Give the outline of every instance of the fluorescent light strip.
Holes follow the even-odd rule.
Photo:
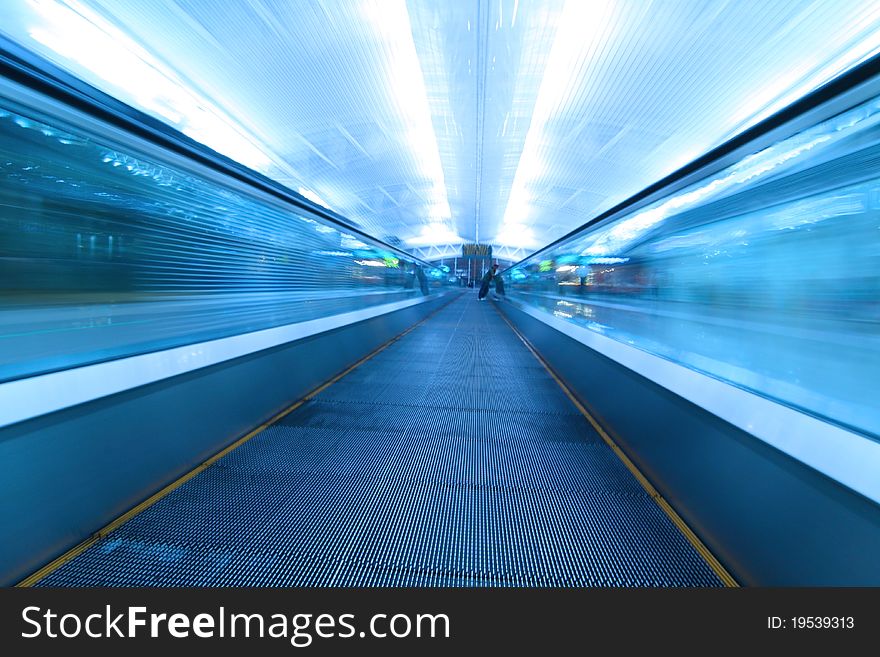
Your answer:
[[[527,219],[531,202],[527,186],[543,174],[542,148],[544,127],[563,103],[572,93],[573,83],[583,67],[584,61],[595,45],[595,39],[605,27],[612,4],[605,0],[568,0],[561,14],[555,38],[530,120],[530,125],[516,171],[502,222],[502,228],[493,241],[499,244],[528,247],[535,246],[533,234],[525,228],[524,223]]]
[[[612,256],[624,254],[630,246],[657,225],[671,217],[701,205],[713,198],[719,198],[733,190],[791,164],[801,156],[832,142],[872,127],[878,113],[877,103],[866,103],[817,124],[802,132],[798,132],[777,143],[757,151],[713,176],[709,176],[695,184],[624,218],[604,221],[588,230],[575,248],[584,256]]]
[[[56,372],[0,384],[0,427],[9,425],[196,370],[244,356],[420,304],[427,300],[419,298],[390,303],[337,315],[169,349]]]
[[[424,226],[420,235],[407,240],[407,243],[416,246],[427,246],[459,243],[464,241],[454,231],[444,224],[438,223],[432,223]]]
[[[374,0],[363,5],[363,10],[376,35],[386,45],[388,82],[402,116],[407,136],[406,142],[413,151],[422,173],[432,184],[428,205],[428,218],[436,222],[451,219],[451,213],[440,154],[422,70],[412,33],[412,28],[405,0]]]
[[[273,160],[264,145],[256,145],[248,132],[205,99],[200,97],[164,69],[158,61],[120,30],[75,0],[67,0],[63,3],[52,0],[29,0],[30,5],[41,21],[29,31],[30,37],[78,68],[77,73],[86,77],[87,81],[95,83],[97,79],[124,93],[135,106],[161,118],[192,138],[245,165],[265,173]]]
[[[748,98],[733,120],[739,123],[721,141],[731,138],[762,120],[783,109],[827,82],[836,78],[880,51],[880,32],[876,28],[880,18],[880,5],[865,5],[854,11],[849,34],[837,35],[836,45],[842,49],[828,62],[808,61],[798,70],[788,72]]]
[[[510,300],[513,305],[532,317],[652,381],[713,414],[874,501],[880,502],[880,443],[683,366],[553,316],[544,311]]]

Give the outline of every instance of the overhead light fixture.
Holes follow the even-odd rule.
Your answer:
[[[407,240],[407,243],[414,246],[427,246],[445,244],[453,244],[463,242],[462,238],[458,235],[447,225],[440,223],[432,223],[423,226],[421,234]]]
[[[594,39],[602,32],[613,4],[606,0],[568,0],[560,14],[556,33],[530,120],[530,125],[519,160],[503,218],[501,230],[494,240],[500,243],[509,244],[504,236],[514,237],[512,228],[522,223],[530,214],[530,198],[529,186],[545,173],[544,159],[541,152],[544,127],[572,92],[573,79],[581,70],[584,60],[594,46]]]
[[[387,85],[393,94],[393,99],[404,123],[403,142],[409,146],[422,176],[430,182],[428,204],[433,218],[450,218],[451,214],[441,159],[423,74],[412,34],[412,27],[405,0],[371,0],[362,4],[362,9],[376,36],[384,42]]]
[[[165,70],[161,64],[126,34],[75,0],[27,0],[39,22],[29,29],[29,36],[61,57],[61,65],[73,68],[76,74],[140,109],[162,119],[193,139],[238,162],[261,172],[266,172],[273,161],[261,146],[257,146],[245,130],[206,99],[201,97]]]
[[[518,248],[537,248],[539,245],[531,228],[521,224],[505,224],[501,229],[492,242],[497,245]]]
[[[876,54],[880,53],[880,31],[876,28],[880,21],[880,4],[869,4],[850,11],[849,32],[838,34],[830,46],[839,50],[830,60],[827,56],[802,59],[798,67],[781,75],[764,87],[757,90],[745,99],[735,115],[736,127],[724,139],[732,137],[788,106],[819,87]]]
[[[619,256],[650,230],[670,217],[703,204],[711,198],[718,198],[747,183],[751,182],[779,169],[818,148],[836,142],[869,124],[874,125],[880,108],[867,103],[852,110],[747,157],[717,174],[711,179],[697,183],[666,199],[658,201],[635,214],[598,227],[582,239],[578,247],[584,256]],[[860,211],[847,200],[836,205],[833,214]]]

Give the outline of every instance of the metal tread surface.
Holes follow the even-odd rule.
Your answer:
[[[467,293],[334,384],[137,515],[38,582],[40,586],[721,586],[716,574],[633,477],[489,303]]]

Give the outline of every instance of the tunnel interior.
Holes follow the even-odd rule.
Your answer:
[[[872,586],[880,584],[880,420],[875,390],[880,355],[880,13],[855,0],[858,24],[820,3],[671,3],[665,7],[570,2],[520,3],[315,3],[292,17],[291,7],[242,2],[224,20],[205,3],[124,5],[95,0],[10,4],[0,43],[0,584],[45,587],[613,587]],[[776,48],[778,60],[764,68],[745,65],[763,53],[762,39]],[[752,40],[737,36],[758,13],[766,19]],[[715,60],[699,56],[721,43]]]

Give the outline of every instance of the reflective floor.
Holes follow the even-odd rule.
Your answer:
[[[718,577],[610,449],[503,320],[491,301],[479,302],[470,290],[356,369],[41,580],[42,586],[720,586]]]

